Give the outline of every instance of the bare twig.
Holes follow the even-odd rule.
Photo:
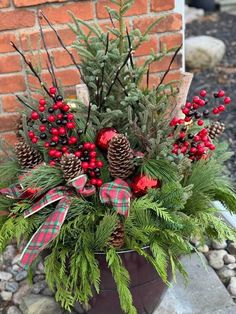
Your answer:
[[[43,12],[42,10],[39,10],[39,12],[45,20],[50,28],[53,30],[59,42],[63,49],[67,52],[71,59],[74,65],[75,65],[79,72],[81,77],[82,81],[84,81],[84,78],[80,67],[75,60],[74,56],[73,55],[68,49],[63,42],[60,36],[57,31],[51,23],[47,17]]]
[[[174,55],[173,55],[169,65],[161,80],[156,89],[157,92],[160,86],[161,86],[169,72],[173,63],[175,59],[182,47],[182,43],[175,52]]]
[[[149,64],[147,72],[147,89],[149,89],[150,73],[150,64]]]
[[[133,70],[134,68],[134,61],[133,63],[132,53],[133,51],[131,39],[129,33],[128,29],[126,26],[126,31],[128,42],[130,53],[130,63]]]
[[[40,84],[44,90],[48,95],[49,97],[54,98],[50,93],[45,86],[44,81],[43,83],[39,75],[35,69],[34,68],[31,62],[32,61],[27,60],[25,56],[18,48],[13,42],[10,42],[10,43],[15,50],[21,55],[24,61],[28,66],[34,75],[38,80],[40,83]]]
[[[111,12],[108,12],[110,20],[112,24],[113,28],[116,28],[114,22],[110,13]]]
[[[88,111],[86,123],[85,125],[84,134],[86,134],[89,124],[91,113],[92,104],[93,103],[89,102]]]
[[[20,96],[16,95],[16,97],[20,102],[31,110],[34,111],[35,109],[26,103]]]

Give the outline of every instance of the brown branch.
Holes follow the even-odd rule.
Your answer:
[[[18,100],[19,101],[24,105],[30,109],[30,110],[35,111],[35,109],[29,105],[21,98],[19,97],[21,96],[16,95],[16,97]]]
[[[110,21],[111,21],[113,28],[116,28],[114,22],[110,13],[111,12],[108,12]]]
[[[27,60],[25,56],[18,48],[13,42],[10,42],[11,46],[21,55],[24,61],[28,66],[34,75],[38,80],[40,83],[40,84],[44,90],[48,95],[49,97],[54,98],[50,93],[45,86],[36,70],[34,68],[31,62]]]
[[[149,89],[150,73],[150,64],[149,64],[147,72],[147,89]]]
[[[82,81],[84,81],[84,78],[81,69],[75,60],[74,56],[73,55],[68,49],[63,42],[60,36],[57,31],[51,23],[47,17],[43,12],[42,10],[39,10],[39,12],[45,20],[50,28],[53,30],[59,42],[63,49],[67,52],[71,59],[74,65],[75,65],[79,72],[81,77]]]
[[[86,123],[85,125],[84,134],[86,134],[89,124],[91,113],[92,104],[93,103],[89,102],[88,111]]]
[[[175,52],[174,55],[173,55],[169,65],[161,80],[156,89],[157,92],[160,86],[161,86],[169,72],[170,72],[171,67],[176,57],[181,49],[183,45],[181,44]]]

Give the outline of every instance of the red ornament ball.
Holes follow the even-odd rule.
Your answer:
[[[96,144],[100,149],[107,150],[108,148],[109,143],[111,139],[117,135],[118,135],[118,131],[116,129],[112,128],[103,128],[98,132],[96,140]]]
[[[131,188],[132,188],[134,194],[140,196],[145,195],[149,189],[151,189],[155,188],[155,189],[159,188],[161,184],[160,181],[161,180],[149,178],[145,175],[141,175],[141,174],[134,178],[131,184]]]

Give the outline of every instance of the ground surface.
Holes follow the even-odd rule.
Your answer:
[[[186,30],[186,37],[201,35],[206,35],[215,37],[222,40],[226,45],[226,53],[222,62],[222,63],[212,70],[196,71],[194,73],[194,78],[190,92],[190,99],[196,93],[203,88],[214,92],[220,88],[225,90],[232,98],[232,104],[229,106],[227,111],[221,117],[222,121],[226,124],[227,128],[224,137],[229,140],[230,146],[233,151],[236,152],[236,77],[236,34],[235,30],[236,24],[236,16],[225,13],[216,13],[207,15],[204,17],[187,25]],[[236,154],[228,163],[228,167],[236,184]]]

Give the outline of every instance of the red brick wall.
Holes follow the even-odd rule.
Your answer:
[[[66,23],[70,22],[70,18],[67,12],[69,10],[82,19],[93,22],[94,20],[104,27],[110,23],[105,7],[110,4],[108,0],[77,0],[73,1],[61,0],[0,0],[0,136],[9,142],[14,144],[15,138],[13,130],[17,116],[17,112],[22,106],[16,102],[15,94],[23,95],[28,88],[30,83],[36,84],[35,79],[27,75],[22,60],[10,45],[9,42],[14,41],[25,53],[29,53],[29,37],[33,49],[37,49],[39,37],[37,16],[37,10],[41,8],[53,24],[55,24],[66,45],[70,46],[75,38],[73,34],[68,28]],[[127,23],[132,27],[137,27],[143,30],[159,16],[163,14],[168,15],[153,31],[150,38],[150,42],[145,44],[136,51],[136,55],[140,58],[141,63],[152,47],[157,53],[165,43],[169,48],[179,45],[182,41],[182,37],[180,31],[182,27],[182,23],[180,15],[172,11],[174,7],[174,0],[135,0],[135,4],[131,10],[127,13]],[[78,73],[63,49],[60,46],[53,32],[44,24],[45,35],[47,44],[54,57],[57,76],[61,79],[63,84],[69,93],[74,93],[74,86],[80,82]],[[152,84],[157,83],[162,72],[167,68],[170,57],[168,56],[161,62],[152,65],[151,70],[151,80]],[[177,60],[173,65],[170,73],[168,79],[175,79],[179,77],[180,60]],[[47,81],[48,75],[45,63],[43,61],[43,76]],[[45,53],[42,54],[44,59]]]

